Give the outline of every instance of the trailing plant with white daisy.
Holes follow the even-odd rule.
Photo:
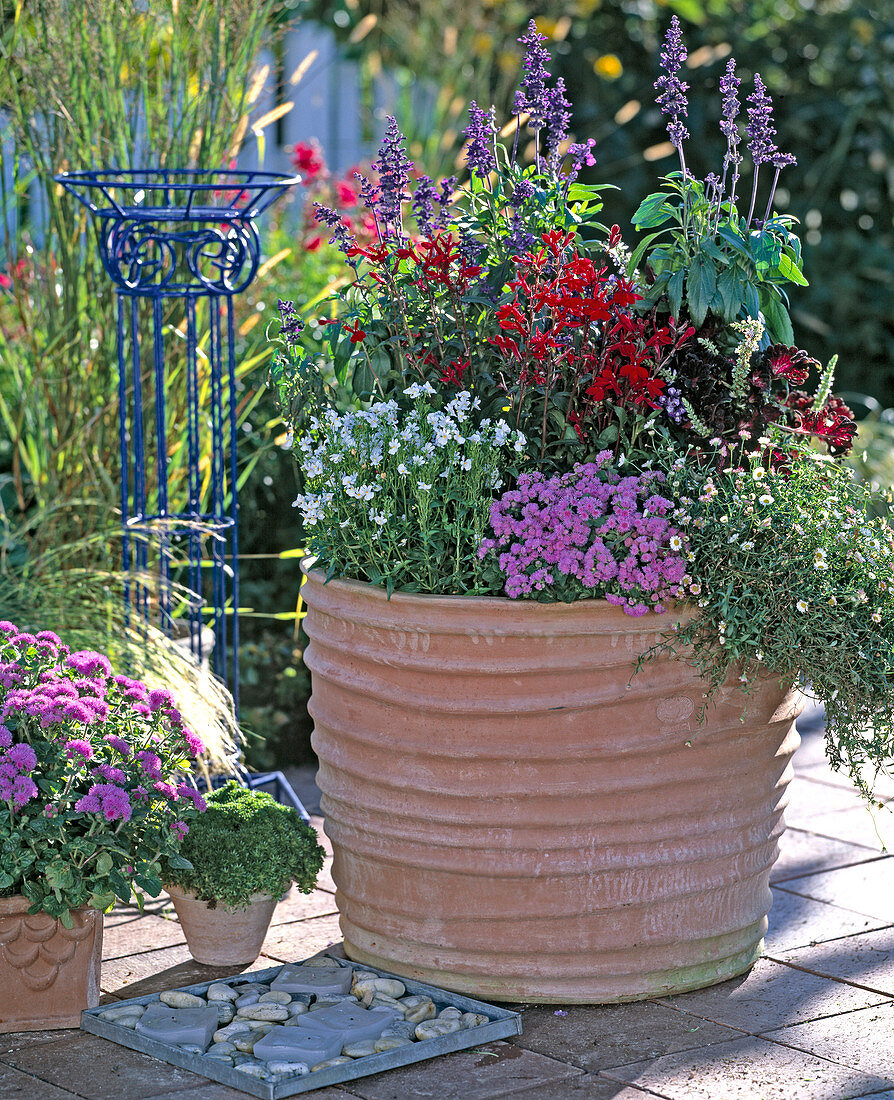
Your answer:
[[[678,459],[667,481],[680,502],[673,520],[686,532],[693,583],[688,590],[703,613],[667,643],[680,650],[689,646],[714,692],[736,668],[744,686],[770,674],[808,684],[826,710],[828,754],[833,765],[846,767],[863,793],[868,795],[875,772],[889,764],[894,750],[894,534],[888,517],[873,517],[871,505],[880,503],[836,461],[806,449],[793,452],[777,470],[766,466],[772,448],[744,441],[722,472],[699,472],[698,467]]]

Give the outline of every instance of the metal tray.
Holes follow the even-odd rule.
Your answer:
[[[312,959],[327,955],[339,964],[401,981],[409,994],[429,995],[439,1009],[452,1005],[463,1011],[482,1013],[491,1018],[489,1023],[433,1039],[418,1041],[409,1046],[360,1058],[353,1062],[275,1083],[249,1077],[234,1068],[146,1037],[102,1018],[105,1011],[126,1004],[146,1005],[159,999],[159,993],[147,995],[84,1011],[81,1017],[81,1029],[265,1100],[275,1100],[337,1084],[521,1033],[521,1014],[455,993],[443,990],[360,963],[354,964],[328,952],[318,952]],[[177,988],[190,993],[204,994],[211,985],[222,981],[233,987],[246,983],[272,980],[283,967],[278,966],[242,974],[232,978],[220,978]]]

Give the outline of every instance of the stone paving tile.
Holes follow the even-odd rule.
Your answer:
[[[557,1017],[555,1007],[527,1008],[522,1015],[523,1032],[513,1042],[522,1047],[569,1063],[592,1073],[636,1060],[646,1054],[653,1057],[732,1040],[739,1034],[728,1028],[660,1004],[644,1003],[598,1006],[578,1006],[566,1009],[567,1015]]]
[[[662,1097],[663,1094],[645,1090],[608,1079],[607,1077],[586,1074],[580,1077],[548,1084],[540,1084],[531,1089],[511,1092],[512,1100],[647,1100],[651,1097]]]
[[[894,1031],[894,1001],[883,1005],[813,1021],[766,1033],[763,1037],[848,1066],[866,1073],[887,1079],[889,1084],[894,1082],[894,1047],[891,1042],[891,1036]]]
[[[127,923],[141,916],[140,911],[136,905],[130,905],[126,906],[118,904],[108,913],[104,917],[104,929]],[[174,920],[175,915],[172,903],[167,893],[163,893],[157,898],[144,897],[143,908],[143,914],[162,917],[167,914]]]
[[[271,922],[271,927],[282,925],[319,916],[330,915],[337,912],[334,899],[332,894],[321,890],[316,890],[309,894],[302,894],[293,887],[285,899],[278,904]]]
[[[366,1100],[483,1100],[516,1094],[580,1076],[579,1069],[504,1042],[493,1042],[480,1047],[456,1053],[345,1083],[351,1093]]]
[[[173,988],[271,967],[276,961],[262,956],[249,966],[225,967],[212,967],[203,965],[193,960],[186,945],[182,945],[144,953],[127,958],[103,962],[101,987],[104,992],[113,993],[124,999],[155,993],[165,989]]]
[[[812,818],[828,813],[848,810],[862,807],[864,803],[855,790],[828,784],[801,774],[790,783],[786,792],[788,801],[784,814],[786,826],[800,828],[809,827]]]
[[[613,1079],[652,1089],[672,1100],[849,1100],[890,1085],[885,1079],[753,1036],[746,1036],[734,1041],[710,1047],[703,1051],[683,1052],[608,1070],[605,1075]]]
[[[80,1032],[58,1041],[25,1048],[4,1056],[4,1061],[23,1072],[32,1074],[41,1081],[62,1087],[74,1087],[84,1100],[155,1100],[160,1094],[198,1087],[206,1083],[206,1079],[140,1053],[88,1034]],[[43,1100],[39,1093],[28,1100]]]
[[[43,1044],[55,1042],[81,1034],[78,1029],[60,1029],[35,1032],[19,1032],[0,1034],[0,1062],[6,1061],[9,1055],[25,1048]]]
[[[281,962],[292,962],[304,959],[313,954],[341,942],[342,938],[337,915],[329,915],[278,926],[270,930],[262,948],[264,955],[273,960]]]
[[[876,992],[894,997],[894,926],[880,930],[848,937],[844,939],[787,952],[776,957],[777,961],[784,962],[816,974],[866,987]]]
[[[809,823],[809,831],[818,835],[864,846],[879,854],[886,850],[894,850],[894,816],[889,809],[870,811],[869,807],[864,806],[853,809],[812,816]]]
[[[209,1082],[197,1087],[193,1085],[187,1086],[188,1092],[181,1089],[169,1090],[154,1096],[151,1100],[249,1100],[250,1094],[235,1090],[217,1082]],[[323,1094],[317,1092],[313,1094],[313,1100],[322,1100]],[[346,1100],[345,1093],[339,1094],[339,1100]],[[120,1100],[130,1100],[126,1093]]]
[[[770,875],[771,883],[783,882],[788,879],[854,864],[878,855],[877,850],[832,839],[818,836],[804,829],[787,828],[780,841],[779,855]]]
[[[331,875],[332,859],[332,848],[330,840],[326,835],[323,825],[323,818],[318,816],[311,816],[311,822],[317,831],[320,843],[327,852],[327,857],[317,880],[317,889],[331,893],[335,892],[336,887]]]
[[[760,959],[747,975],[701,990],[662,999],[658,1002],[716,1023],[753,1034],[759,1034],[772,1029],[882,1003],[886,999],[882,996],[766,959]]]
[[[39,1081],[34,1077],[7,1066],[0,1064],[0,1100],[77,1100],[77,1094],[43,1081]]]
[[[185,938],[181,927],[178,922],[155,916],[145,916],[141,918],[136,913],[127,920],[122,920],[110,926],[104,923],[103,938],[103,959],[111,961],[146,951],[158,949],[185,943]]]
[[[765,938],[764,954],[776,956],[780,953],[828,940],[832,940],[885,927],[889,922],[789,891],[787,882],[772,889],[773,903],[768,916],[769,928]]]
[[[887,856],[867,861],[854,866],[815,874],[785,881],[784,889],[805,896],[829,903],[846,901],[847,908],[888,923],[894,923],[894,857]]]

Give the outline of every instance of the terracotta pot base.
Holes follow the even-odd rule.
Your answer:
[[[166,889],[172,900],[191,954],[197,962],[211,966],[234,966],[251,964],[258,957],[278,900],[263,894],[253,894],[249,906],[244,909],[232,909],[219,902],[213,909],[208,902],[202,901],[187,891],[167,885]]]
[[[103,914],[92,908],[72,911],[73,929],[68,929],[45,913],[28,915],[29,900],[21,896],[0,899],[0,1033],[48,1030],[79,1027],[81,1011],[99,1004],[102,949]]]
[[[393,595],[357,581],[324,581],[312,570],[302,591],[308,605],[306,662],[312,673],[312,713],[325,827],[334,847],[333,875],[347,954],[358,961],[483,999],[555,1003],[614,1003],[691,990],[726,980],[747,970],[759,956],[771,900],[768,878],[777,853],[800,699],[770,678],[756,683],[747,697],[733,679],[719,691],[703,726],[697,720],[706,687],[690,665],[662,654],[634,674],[637,660],[675,619],[686,620],[689,609],[634,620],[601,600],[556,605],[494,598]]]

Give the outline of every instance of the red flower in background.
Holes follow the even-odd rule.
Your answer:
[[[309,142],[299,142],[295,144],[292,151],[291,162],[293,166],[302,176],[302,183],[305,187],[315,180],[319,175],[325,171],[325,162],[320,145],[314,138]]]

